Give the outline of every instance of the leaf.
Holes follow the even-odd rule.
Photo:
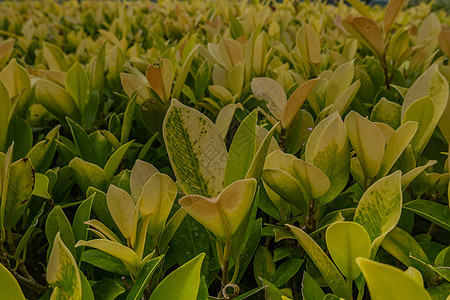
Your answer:
[[[132,169],[130,179],[130,185],[131,193],[133,198],[137,203],[137,201],[141,195],[143,187],[151,177],[155,174],[159,172],[154,166],[142,160],[138,159],[135,163]]]
[[[344,188],[347,184],[348,180],[350,165],[349,145],[348,143],[347,134],[344,123],[337,112],[331,115],[320,122],[313,130],[307,142],[305,150],[305,161],[312,164],[321,170],[329,179],[331,184],[330,188],[324,195],[317,199],[318,205],[324,205],[334,199]]]
[[[301,109],[297,113],[289,126],[286,131],[285,142],[285,152],[294,154],[298,152],[305,144],[309,136],[314,125],[314,120],[311,114],[305,110]]]
[[[447,26],[447,28],[442,27],[442,28],[439,34],[438,39],[439,46],[444,54],[448,57],[450,57],[450,30]]]
[[[3,194],[1,203],[3,212],[1,213],[4,217],[3,222],[6,230],[12,229],[20,218],[25,208],[28,201],[32,195],[35,183],[35,174],[30,159],[25,158],[11,164],[9,172],[9,179],[7,185],[2,188],[8,190]]]
[[[137,94],[133,94],[130,100],[129,101],[124,114],[123,122],[121,130],[120,141],[122,145],[128,142],[129,136],[134,118],[135,113],[133,112],[135,111]]]
[[[3,265],[4,264],[0,264],[0,287],[3,292],[4,290],[2,297],[4,300],[25,300],[25,298],[22,291],[20,286],[17,281],[14,277]]]
[[[177,210],[177,211],[170,219],[164,227],[163,232],[162,230],[159,242],[159,245],[158,245],[161,253],[165,253],[169,244],[170,241],[173,237],[176,232],[183,221],[187,213],[184,209],[181,208]]]
[[[393,24],[395,19],[400,12],[407,1],[405,0],[390,0],[387,5],[385,12],[384,21],[384,30],[386,35],[387,35],[390,29],[392,24]]]
[[[246,215],[252,203],[256,190],[257,183],[255,179],[247,179],[237,181],[227,187],[215,198],[209,198],[198,195],[189,195],[184,197],[179,200],[180,205],[193,217],[222,240],[229,239],[236,231]]]
[[[146,232],[152,236],[158,236],[163,229],[177,195],[177,186],[169,176],[165,174],[157,173],[150,178],[142,189],[142,194],[140,200],[140,211],[143,218],[146,216],[152,215],[148,227],[148,232]]]
[[[89,226],[90,226],[100,233],[106,238],[113,241],[120,243],[120,239],[116,236],[114,232],[105,225],[99,221],[95,219],[93,219],[91,220],[86,221],[83,223]],[[90,196],[94,196],[94,200],[97,194],[93,194]]]
[[[240,252],[239,259],[239,269],[237,278],[235,283],[239,283],[246,271],[251,261],[254,256],[260,242],[261,236],[262,222],[262,218],[258,218],[260,219],[255,220],[251,226],[251,230],[247,242],[243,246]]]
[[[133,141],[131,141],[127,143],[120,146],[109,158],[105,165],[104,170],[106,177],[107,181],[110,182],[113,178],[115,174],[116,170],[117,170],[121,163],[123,158],[130,147],[132,145]]]
[[[379,122],[384,123],[395,129],[399,127],[401,122],[401,107],[399,104],[390,101],[383,97],[376,103],[371,113],[370,118],[371,122]]]
[[[47,203],[44,203],[34,217],[31,222],[25,233],[21,238],[19,243],[16,248],[16,250],[14,254],[14,259],[18,259],[26,247],[32,236],[39,222],[39,220],[42,215],[44,211],[45,205]]]
[[[6,145],[11,145],[13,141],[16,147],[13,156],[13,161],[17,160],[24,157],[30,150],[32,146],[33,142],[33,134],[32,129],[27,121],[16,114],[12,114],[7,131],[8,132],[7,136]]]
[[[51,196],[48,191],[49,187],[49,181],[48,177],[43,174],[37,173],[35,173],[35,185],[33,191],[33,195],[43,198],[47,199],[51,199]]]
[[[0,131],[0,151],[5,151],[7,146],[6,143],[8,131],[4,129],[8,127],[11,113],[11,100],[7,88],[3,82],[3,80],[0,80],[0,128],[4,128]]]
[[[361,164],[366,180],[374,178],[379,171],[382,159],[383,159],[385,142],[383,135],[376,125],[364,118],[356,112],[352,111],[346,116],[345,121],[348,137],[354,149]]]
[[[303,215],[307,215],[309,210],[309,200],[302,187],[298,181],[291,175],[287,172],[283,170],[279,169],[264,169],[262,175],[262,179],[265,184],[272,190],[279,195],[283,199],[300,210]]]
[[[74,234],[70,223],[60,206],[55,206],[49,214],[46,220],[45,227],[45,232],[47,239],[49,243],[48,253],[51,253],[52,247],[54,243],[55,236],[59,233],[61,239],[72,254],[75,258],[75,243]]]
[[[433,201],[425,200],[413,200],[415,201],[408,202],[403,205],[403,209],[404,208],[411,211],[423,217],[450,232],[450,216],[449,207],[438,203]]]
[[[79,246],[90,247],[95,248],[113,256],[119,259],[124,263],[128,270],[131,274],[136,275],[136,269],[139,264],[139,260],[135,252],[131,249],[119,243],[103,239],[94,239],[87,241],[81,240],[76,243],[75,247],[81,247]]]
[[[304,191],[306,192],[306,196],[312,199],[319,198],[327,192],[330,187],[330,181],[326,175],[318,168],[311,164],[306,162],[299,159],[292,159],[292,166],[295,171],[297,178],[299,178]]]
[[[81,259],[82,261],[92,265],[103,270],[117,274],[127,276],[131,275],[122,261],[114,256],[111,255],[99,250],[86,250],[82,252]],[[94,291],[95,294],[95,288]]]
[[[343,115],[347,109],[350,105],[352,101],[357,94],[361,85],[360,80],[357,80],[346,89],[344,91],[336,100],[332,107],[329,109],[328,114],[331,114],[336,111],[340,114]]]
[[[36,172],[43,173],[41,172],[46,172],[49,168],[53,159],[55,152],[56,152],[57,142],[56,142],[59,138],[59,130],[61,126],[59,125],[48,132],[44,140],[41,141],[34,145],[34,147],[30,150],[26,156],[30,159]]]
[[[133,231],[133,216],[135,207],[135,203],[130,195],[125,191],[113,185],[110,185],[107,192],[107,203],[108,209],[114,221],[120,230],[120,231],[126,239],[130,239]]]
[[[437,65],[432,65],[415,81],[406,94],[402,107],[402,121],[403,123],[409,120],[413,120],[413,116],[407,117],[407,111],[409,111],[408,115],[414,111],[417,112],[417,110],[413,110],[410,106],[419,101],[426,101],[428,106],[425,111],[421,111],[421,113],[426,112],[427,116],[431,114],[433,117],[422,118],[419,120],[428,120],[423,125],[419,121],[419,129],[413,141],[413,146],[414,152],[420,154],[430,138],[447,105],[449,92],[449,86],[447,81],[443,75],[439,71]],[[430,100],[422,100],[428,96],[431,98],[433,105],[429,104]],[[421,129],[421,125],[426,128]],[[430,109],[434,106],[434,110]]]
[[[389,232],[383,240],[381,247],[398,260],[402,263],[408,267],[413,267],[417,269],[422,273],[425,278],[431,278],[435,277],[435,273],[430,271],[428,268],[423,267],[413,259],[410,258],[410,254],[411,255],[429,264],[429,259],[424,251],[417,241],[408,233],[399,227],[395,227],[392,231]]]
[[[31,86],[30,77],[26,69],[17,63],[16,59],[13,58],[0,73],[0,78],[3,82],[8,90],[10,98],[15,100],[15,111],[22,117],[24,117],[29,106],[30,102],[30,96]]]
[[[126,299],[127,300],[137,300],[141,298],[147,286],[154,275],[159,265],[163,259],[163,255],[153,259],[146,263],[144,267],[130,291]]]
[[[67,70],[67,64],[64,53],[63,53],[61,49],[54,45],[46,42],[44,42],[43,45],[43,55],[48,64],[50,70],[56,70],[64,72],[68,71]]]
[[[296,115],[305,101],[308,96],[315,86],[319,79],[312,79],[307,81],[298,87],[291,95],[287,101],[286,105],[283,111],[281,118],[281,124],[283,128],[289,128]]]
[[[92,287],[95,299],[104,300],[113,300],[115,299],[126,291],[125,288],[120,285],[116,280],[109,278],[104,278],[94,283]]]
[[[68,71],[65,80],[65,84],[66,90],[70,95],[77,105],[79,111],[83,114],[85,110],[85,106],[87,101],[88,95],[88,80],[87,75],[85,71],[79,62],[75,62],[72,66]]]
[[[276,271],[276,267],[273,261],[272,253],[265,247],[260,245],[257,250],[253,259],[253,263],[255,280],[258,282],[258,278],[260,278],[263,276],[269,280],[273,280]]]
[[[185,194],[198,194],[210,197],[216,196],[222,189],[225,171],[227,152],[225,144],[217,127],[205,116],[196,110],[188,107],[174,99],[165,117],[163,127],[164,140],[172,167],[182,189]]]
[[[256,152],[256,131],[258,111],[256,108],[244,119],[234,135],[229,151],[226,166],[224,184],[225,187],[234,182],[241,179],[244,179],[250,167]]]
[[[371,18],[372,16],[371,12],[366,5],[362,2],[358,0],[348,0],[347,2],[353,7],[363,16],[367,18]]]
[[[74,178],[77,183],[80,187],[83,192],[86,192],[89,187],[93,187],[103,191],[106,190],[107,184],[107,180],[105,172],[98,166],[92,163],[87,162],[77,157],[70,161],[69,166],[72,172]]]
[[[273,116],[278,120],[280,120],[285,108],[287,103],[287,99],[286,94],[280,84],[274,80],[270,78],[263,77],[261,78],[253,78],[251,84],[251,88],[254,95],[256,99],[265,101],[267,103],[267,107]]]
[[[81,119],[81,114],[75,102],[70,95],[62,88],[58,85],[47,80],[39,79],[36,84],[36,97],[39,103],[43,105],[50,112],[61,120],[64,120],[65,117],[69,117],[78,123]]]
[[[6,205],[5,205],[7,197],[8,190],[8,186],[10,175],[12,157],[13,149],[14,145],[12,144],[8,149],[5,155],[0,155],[0,185],[1,204],[0,205],[0,215],[1,239],[4,240],[6,239],[5,225],[4,222]]]
[[[402,186],[402,190],[405,190],[412,181],[426,169],[431,166],[432,166],[438,162],[434,160],[429,160],[425,165],[418,167],[415,168],[411,170],[402,176],[402,181],[401,179]]]
[[[92,142],[90,138],[91,136],[87,134],[81,126],[67,117],[66,119],[71,131],[73,138],[75,144],[79,152],[82,159],[90,163],[93,163],[101,167],[101,157],[104,157],[108,154],[104,153],[98,153],[96,150],[96,146],[100,146],[102,144],[100,143],[97,144]]]
[[[304,23],[297,33],[296,37],[297,47],[300,53],[304,59],[309,61],[314,64],[320,64],[320,39],[318,34],[314,30],[312,26],[307,23]]]
[[[359,257],[369,258],[371,250],[371,241],[365,229],[357,223],[353,222],[337,222],[332,224],[327,229],[325,238],[326,237],[327,248],[334,262],[342,273],[347,279],[355,280],[359,276],[361,272],[356,263],[356,258]]]
[[[238,104],[228,104],[220,110],[219,114],[218,114],[216,119],[215,124],[221,134],[221,137],[225,140],[230,125],[236,110],[239,108],[243,109],[242,105]]]
[[[381,161],[381,165],[378,173],[377,178],[381,178],[387,175],[412,139],[418,128],[418,122],[409,121],[401,125],[395,132],[391,137],[388,142],[384,151],[384,155]]]
[[[192,300],[196,300],[200,282],[200,271],[205,254],[202,253],[180,267],[165,277],[159,285],[154,290],[149,299],[152,300],[175,299]],[[176,289],[172,288],[176,285]]]
[[[409,276],[399,269],[392,266],[372,261],[365,258],[357,258],[357,263],[361,269],[367,282],[371,298],[375,300],[389,299],[396,300],[410,299],[413,300],[431,300],[431,298],[424,288],[418,284],[413,278]]]
[[[325,294],[318,283],[306,272],[304,272],[302,283],[302,293],[303,299],[308,300],[322,300],[325,296]]]
[[[304,260],[302,259],[294,258],[284,262],[279,266],[275,272],[274,277],[274,283],[277,287],[281,287],[284,284],[296,274],[299,270]]]
[[[352,18],[350,17],[342,21],[342,24],[346,30],[350,33],[361,43],[368,47],[379,56],[383,55],[385,51],[385,48],[383,36],[379,26],[375,21],[369,18],[363,17],[358,17]]]
[[[397,171],[392,174],[381,179],[368,188],[360,200],[356,209],[353,221],[362,225],[369,235],[372,245],[372,251],[376,251],[387,233],[395,227],[400,219],[402,203],[401,176],[401,171]]]
[[[149,66],[145,74],[148,82],[151,88],[159,97],[162,102],[167,102],[170,97],[170,92],[172,87],[173,75],[174,75],[172,63],[168,59],[164,58],[160,62]]]
[[[263,170],[265,160],[267,155],[271,149],[273,145],[273,134],[275,130],[277,125],[274,125],[267,133],[263,139],[260,144],[259,144],[258,139],[259,141],[258,134],[258,128],[260,128],[264,134],[266,130],[258,126],[256,131],[257,137],[257,149],[258,149],[256,153],[245,177],[246,179],[253,178],[259,181],[261,174]]]
[[[82,240],[86,240],[88,237],[88,225],[84,223],[89,220],[91,215],[92,203],[95,195],[91,195],[91,196],[82,202],[78,208],[75,214],[72,227],[75,241]],[[77,261],[80,261],[81,255],[83,251],[82,247],[81,248],[76,249],[76,257]]]
[[[198,49],[200,45],[196,45],[191,51],[188,56],[184,59],[182,60],[184,61],[182,66],[180,72],[179,72],[172,91],[172,97],[176,99],[178,99],[181,93],[181,91],[183,87],[189,72],[193,61]]]
[[[292,230],[292,231],[302,248],[306,251],[308,255],[312,260],[335,295],[344,298],[351,298],[351,294],[346,284],[344,279],[336,267],[316,242],[307,234],[302,230],[294,226],[286,224],[287,227]]]
[[[336,103],[338,98],[342,95],[351,84],[354,76],[354,65],[352,60],[350,62],[340,65],[332,74],[327,86],[325,106],[328,106]]]

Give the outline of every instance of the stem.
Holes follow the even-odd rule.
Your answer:
[[[353,293],[353,282],[352,278],[348,277],[347,276],[346,280],[350,293],[351,296]]]
[[[385,82],[387,90],[390,90],[390,79],[387,66],[386,58],[386,54],[383,54],[381,59],[381,63],[384,70]]]
[[[231,240],[228,239],[225,244],[223,261],[222,268],[222,287],[224,287],[228,282],[229,261],[230,260],[231,252]]]

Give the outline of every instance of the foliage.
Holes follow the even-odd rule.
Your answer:
[[[356,0],[329,5],[318,1],[244,1],[76,2],[0,2],[0,247],[2,299],[278,299],[448,299],[450,284],[449,144],[450,140],[450,21],[445,11],[434,9],[446,1],[410,6],[403,0],[391,0],[386,7],[370,7]]]

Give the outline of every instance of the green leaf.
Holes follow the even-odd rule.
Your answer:
[[[419,121],[419,129],[414,138],[412,143],[414,152],[420,154],[427,144],[447,105],[449,92],[449,86],[445,77],[440,73],[437,64],[433,65],[420,76],[414,83],[408,91],[404,99],[402,107],[402,121],[403,123],[409,120],[415,120]],[[414,110],[412,107],[418,101],[423,102],[421,106],[417,106]],[[429,97],[432,99],[422,100],[425,98]],[[419,108],[425,106],[425,110]],[[424,114],[424,116],[420,116],[420,114]]]
[[[177,195],[177,186],[169,176],[165,174],[157,173],[150,178],[142,189],[142,194],[140,200],[140,210],[142,217],[152,215],[148,226],[148,233],[152,236],[158,236],[163,229]]]
[[[20,256],[26,247],[29,241],[32,236],[34,231],[38,225],[39,219],[42,215],[44,211],[44,208],[46,203],[44,203],[34,217],[30,224],[25,233],[20,240],[19,244],[17,245],[16,250],[14,254],[14,258],[17,260]]]
[[[42,173],[47,171],[49,168],[53,159],[55,152],[56,152],[57,142],[56,142],[59,138],[59,130],[61,126],[59,124],[47,133],[45,139],[34,145],[34,146],[28,153],[26,157],[30,158],[31,161],[36,172]]]
[[[10,118],[11,112],[11,100],[7,88],[3,82],[3,80],[0,80],[0,128],[4,128],[0,132],[0,151],[5,151],[7,146],[6,143],[7,138],[8,130],[4,130],[9,127],[8,126]]]
[[[7,66],[0,72],[0,78],[3,82],[8,90],[10,98],[14,101],[12,107],[17,114],[22,117],[25,117],[30,104],[30,97],[31,85],[30,78],[29,74],[26,69],[19,64],[15,58],[14,58],[9,61]]]
[[[104,86],[104,80],[105,64],[106,42],[104,42],[99,51],[97,56],[92,60],[91,65],[91,72],[90,76],[91,80],[91,90],[97,90],[101,92]]]
[[[345,121],[348,137],[353,147],[360,162],[366,179],[372,179],[379,171],[382,159],[384,154],[385,140],[383,135],[376,125],[364,118],[355,111],[352,111],[346,116]]]
[[[309,208],[309,200],[302,187],[298,181],[291,175],[287,172],[283,170],[279,169],[264,169],[262,175],[262,179],[265,184],[272,190],[279,195],[283,199],[292,205],[300,209],[301,212],[305,215],[307,215]]]
[[[333,73],[329,81],[326,93],[326,98],[325,107],[336,103],[338,99],[351,84],[354,76],[354,70],[353,61],[340,65]]]
[[[112,217],[108,209],[106,199],[106,193],[95,188],[91,187],[89,187],[86,192],[86,196],[88,197],[94,194],[93,204],[92,209],[93,213],[96,215],[97,219],[101,221],[103,223],[109,228],[114,228],[118,227],[116,226]]]
[[[255,179],[247,179],[237,181],[227,187],[215,198],[209,198],[198,195],[189,195],[184,197],[179,200],[180,205],[193,217],[219,238],[224,241],[232,236],[236,232],[250,208],[256,191],[257,183]]]
[[[73,232],[75,241],[82,240],[86,240],[88,237],[88,225],[84,223],[90,219],[91,212],[94,195],[92,195],[82,202],[78,208],[75,214],[73,221]],[[77,261],[80,261],[81,255],[83,251],[83,248],[76,248],[76,257]]]
[[[83,251],[80,259],[87,263],[104,270],[110,272],[121,275],[129,276],[129,272],[123,262],[119,259],[114,256],[99,250],[87,250]],[[94,291],[95,294],[95,288]]]
[[[290,125],[286,131],[285,142],[285,152],[294,154],[298,152],[303,147],[309,136],[314,125],[314,120],[311,114],[307,110],[300,109],[294,117]]]
[[[414,279],[399,269],[392,266],[376,262],[363,258],[357,258],[357,263],[361,269],[368,285],[370,295],[373,300],[382,300],[386,299],[399,300],[407,299],[416,300],[431,300],[430,296],[422,286],[418,285]]]
[[[238,180],[244,179],[250,167],[256,152],[256,131],[258,111],[256,108],[244,119],[234,135],[229,151],[225,170],[224,185],[225,187]]]
[[[56,235],[60,236],[60,239],[64,242],[65,246],[72,254],[75,258],[75,243],[74,234],[70,223],[60,206],[55,206],[49,214],[46,221],[45,226],[45,232],[47,239],[49,243],[48,253],[51,253],[52,249],[52,245],[54,244],[54,240]]]
[[[40,104],[41,104],[50,112],[61,120],[64,120],[64,118],[69,117],[76,122],[81,122],[81,114],[75,102],[70,95],[63,88],[56,84],[44,79],[39,79],[36,84],[36,97]]]
[[[258,148],[258,137],[257,140],[257,149],[258,149],[256,153],[245,177],[246,179],[253,178],[259,181],[262,173],[267,154],[268,154],[272,147],[273,138],[273,134],[276,129],[277,125],[274,125],[267,133]],[[257,128],[257,135],[258,133],[258,126]]]
[[[200,271],[205,254],[202,253],[180,267],[165,277],[152,293],[149,299],[152,300],[175,299],[192,300],[196,300],[200,283]],[[174,286],[178,287],[175,290]]]
[[[449,207],[438,203],[433,201],[426,200],[422,200],[418,199],[420,200],[415,200],[404,204],[402,207],[413,212],[423,217],[450,232],[450,216]]]
[[[376,252],[383,239],[389,231],[391,231],[398,223],[401,213],[402,200],[401,179],[401,171],[397,171],[392,174],[381,179],[368,188],[360,200],[356,209],[353,221],[362,225],[370,237],[372,250]]]
[[[91,139],[89,135],[85,132],[81,126],[67,117],[66,119],[71,131],[75,144],[82,159],[90,163],[93,163],[99,166],[102,166],[101,161],[106,157],[107,153],[98,153],[95,147],[100,146],[93,142],[94,137]]]
[[[75,62],[72,66],[68,71],[66,75],[65,82],[66,91],[68,92],[77,105],[78,108],[81,113],[84,113],[88,95],[88,80],[87,75],[85,71],[79,62]]]
[[[279,83],[272,79],[263,77],[264,78],[254,78],[251,83],[251,88],[254,95],[258,100],[263,100],[267,103],[267,107],[273,116],[278,120],[280,120],[285,108],[287,101],[286,93],[285,92]]]
[[[384,155],[382,159],[380,169],[378,173],[377,178],[381,178],[387,175],[407,146],[410,142],[416,132],[418,128],[418,123],[410,121],[406,122],[399,127],[391,137],[388,142],[384,151]]]
[[[126,299],[127,300],[137,300],[141,298],[148,284],[154,275],[159,265],[163,259],[163,255],[153,259],[146,263],[139,275],[131,290]]]
[[[10,230],[17,222],[24,210],[28,201],[32,195],[35,183],[35,174],[30,159],[25,158],[11,164],[9,172],[9,177],[8,184],[3,187],[7,189],[6,194],[3,194],[1,206],[4,213],[4,217],[3,221],[6,230]]]
[[[285,225],[290,228],[301,246],[307,253],[314,263],[333,292],[335,294],[340,297],[350,299],[351,295],[347,285],[343,277],[339,271],[325,253],[315,241],[307,234],[301,229],[291,225]]]
[[[0,288],[3,292],[2,299],[7,300],[25,300],[25,298],[21,289],[17,281],[14,277],[3,265],[4,264],[0,264]]]
[[[107,203],[108,209],[114,221],[120,230],[120,231],[126,239],[130,239],[134,230],[133,227],[134,219],[135,203],[130,195],[125,191],[113,185],[110,185],[107,192]]]
[[[9,121],[8,133],[7,138],[6,145],[11,145],[13,141],[15,145],[15,150],[13,154],[13,161],[17,160],[24,157],[29,152],[32,147],[33,143],[33,134],[32,129],[29,124],[26,120],[20,117],[15,114],[14,113]]]
[[[60,294],[56,299],[82,299],[82,285],[79,271],[75,260],[71,252],[62,241],[60,237],[59,231],[55,236],[51,253],[49,259],[46,274],[47,282],[55,288],[51,296]]]
[[[5,216],[6,202],[8,190],[8,185],[9,181],[13,149],[14,145],[11,145],[5,155],[0,156],[1,167],[0,172],[0,191],[1,198],[0,213],[1,239],[3,242],[6,238],[5,225],[5,219],[4,221]]]
[[[124,116],[121,132],[120,141],[123,146],[128,140],[134,118],[136,103],[137,93],[134,93],[129,101],[125,111]]]
[[[236,282],[239,282],[243,276],[247,268],[256,252],[261,239],[261,235],[262,219],[260,218],[255,220],[252,226],[250,234],[246,244],[243,247],[239,256],[239,269],[237,278]]]
[[[183,60],[184,62],[179,73],[178,74],[177,78],[175,81],[172,92],[172,97],[176,99],[178,99],[180,95],[185,82],[190,70],[191,66],[192,63],[200,45],[196,45],[191,51],[187,57]]]
[[[47,199],[51,199],[51,196],[48,191],[49,187],[49,181],[48,177],[43,174],[37,173],[35,173],[35,185],[33,191],[33,195],[43,198]]]
[[[318,168],[311,164],[306,162],[299,159],[292,159],[292,166],[296,174],[299,179],[304,191],[306,192],[306,195],[309,199],[318,198],[326,193],[330,187],[330,182],[327,176]]]
[[[267,280],[273,281],[276,270],[276,266],[275,266],[271,252],[265,247],[260,245],[257,250],[253,259],[253,265],[255,280],[259,282],[258,278],[264,277],[262,278],[267,278]]]
[[[115,299],[126,291],[124,287],[119,284],[116,280],[109,278],[103,278],[93,284],[92,288],[94,295],[95,299],[102,300],[113,300]]]
[[[281,287],[284,284],[296,274],[299,270],[304,260],[303,259],[293,258],[282,263],[277,269],[273,277],[274,278],[274,282],[273,282],[277,287]]]
[[[198,194],[210,197],[216,196],[222,189],[226,164],[227,152],[225,144],[217,127],[205,116],[196,110],[186,106],[174,99],[168,111],[164,120],[163,129],[164,138],[169,158],[175,174],[181,187],[185,194]]]
[[[187,213],[184,209],[181,208],[177,210],[177,211],[170,219],[165,226],[161,234],[159,242],[159,248],[161,253],[165,253],[169,244],[170,241],[183,221]]]
[[[103,239],[94,239],[87,241],[81,240],[76,243],[75,247],[79,247],[82,246],[87,247],[91,247],[102,251],[115,257],[119,259],[124,263],[128,270],[131,274],[136,275],[137,268],[139,264],[139,259],[135,252],[131,249],[123,245],[116,242]]]
[[[120,146],[109,158],[105,165],[104,170],[106,177],[107,181],[110,182],[113,178],[116,171],[120,165],[122,161],[122,160],[130,146],[132,145],[133,141],[131,141],[127,143]]]
[[[319,206],[324,205],[334,199],[344,188],[348,182],[350,163],[349,145],[345,126],[338,113],[336,112],[323,120],[314,128],[307,142],[305,150],[305,161],[312,164],[318,168],[329,178],[331,185],[329,190],[322,196],[316,200]]]
[[[306,272],[304,272],[302,283],[302,295],[305,300],[322,300],[325,296],[325,294],[318,283]]]
[[[371,122],[379,122],[384,123],[395,129],[400,126],[401,118],[401,107],[399,104],[390,101],[383,97],[376,103],[371,113],[370,118]]]
[[[408,233],[402,229],[396,227],[387,234],[382,243],[381,247],[397,259],[402,263],[408,267],[413,267],[419,270],[425,278],[435,278],[435,273],[430,271],[428,268],[423,267],[413,259],[410,258],[410,254],[411,255],[429,264],[429,259],[424,251],[417,241]]]
[[[50,70],[56,70],[64,72],[68,71],[67,70],[67,64],[64,53],[63,53],[61,49],[54,45],[46,42],[44,42],[43,45],[43,55],[48,64]]]
[[[70,161],[69,166],[72,172],[74,178],[77,183],[80,187],[83,192],[87,191],[89,187],[93,187],[103,191],[106,190],[107,184],[107,180],[105,172],[98,166],[92,163],[87,162],[77,157]]]
[[[354,222],[337,222],[332,224],[327,228],[326,237],[327,248],[334,262],[345,277],[352,280],[356,279],[361,272],[356,263],[356,258],[359,257],[369,258],[371,250],[371,241],[368,234],[362,226]]]

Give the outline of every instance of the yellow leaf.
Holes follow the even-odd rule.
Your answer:
[[[390,0],[386,8],[384,20],[384,26],[385,34],[387,35],[395,19],[403,7],[406,2],[406,0]]]
[[[450,57],[450,27],[445,27],[443,26],[439,34],[438,39],[439,46],[444,53],[447,57]]]
[[[290,124],[294,118],[296,114],[303,104],[309,94],[315,86],[318,80],[319,79],[311,79],[301,85],[293,92],[289,98],[287,103],[283,111],[281,119],[281,124],[284,128],[288,128]]]
[[[237,65],[240,64],[244,65],[244,55],[242,50],[241,47],[237,41],[230,39],[222,39],[218,46],[218,49],[225,67],[230,71]]]
[[[160,62],[149,66],[146,72],[146,77],[150,86],[160,98],[162,102],[166,102],[169,100],[173,77],[173,68],[169,59],[163,58]]]
[[[357,17],[353,18],[348,18],[342,21],[344,28],[362,43],[374,51],[377,55],[381,56],[384,54],[385,50],[384,40],[380,28],[377,23],[373,20],[368,18],[362,17]]]
[[[254,178],[237,181],[225,188],[217,197],[209,198],[198,195],[189,195],[184,197],[179,200],[180,205],[193,217],[219,238],[224,241],[232,236],[236,231],[249,210],[256,190],[257,183]]]
[[[298,50],[299,49],[300,53],[304,59],[311,61],[314,65],[320,63],[320,39],[318,35],[310,25],[306,23],[299,30],[296,37],[297,45]]]
[[[107,205],[113,219],[116,224],[125,238],[128,239],[131,237],[133,229],[133,213],[135,204],[131,196],[125,191],[111,184],[107,192]]]

